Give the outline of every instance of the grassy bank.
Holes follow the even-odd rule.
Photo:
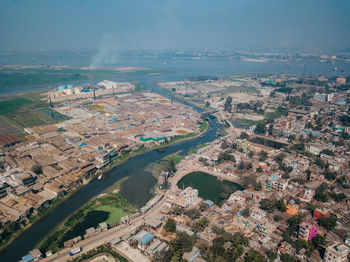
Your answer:
[[[36,246],[41,250],[45,252],[49,250],[55,252],[59,251],[62,247],[61,242],[67,232],[79,223],[81,223],[85,219],[89,212],[94,211],[104,211],[110,213],[106,222],[111,225],[118,222],[122,216],[130,214],[137,210],[129,204],[123,197],[118,194],[109,193],[101,197],[98,197],[89,202],[77,211],[71,215],[63,222],[45,239]]]

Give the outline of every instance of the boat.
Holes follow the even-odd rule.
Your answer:
[[[101,174],[98,176],[98,180],[100,180],[102,178],[102,174]]]

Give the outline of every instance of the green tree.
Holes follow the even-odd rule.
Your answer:
[[[41,174],[42,174],[43,171],[41,165],[37,164],[36,163],[33,167],[32,165],[31,171],[38,175]]]
[[[284,212],[286,211],[286,204],[284,200],[282,199],[278,200],[275,201],[275,206],[279,211]]]
[[[263,136],[266,132],[266,127],[264,123],[259,123],[256,125],[256,129],[255,127],[254,132],[257,134],[263,134]]]
[[[292,256],[286,253],[284,255],[283,253],[280,257],[280,260],[283,262],[293,262],[297,260]]]
[[[248,139],[249,137],[249,135],[245,132],[241,132],[240,137],[242,139]]]
[[[319,220],[319,225],[323,227],[328,231],[330,231],[336,227],[337,219],[338,218],[334,215],[332,215],[328,217],[321,217]]]
[[[245,217],[249,217],[250,215],[250,210],[248,207],[246,208],[241,211],[241,215]]]
[[[192,236],[189,236],[186,232],[182,232],[178,234],[177,238],[171,241],[169,245],[170,255],[172,258],[173,259],[177,259],[174,261],[181,261],[183,253],[188,252],[190,252],[192,250],[195,240],[196,239]]]
[[[252,249],[250,250],[245,254],[244,258],[244,262],[265,262],[266,260],[261,254],[256,251]]]
[[[276,260],[277,258],[277,253],[271,250],[270,249],[267,253],[267,257],[272,261]]]
[[[287,221],[288,227],[287,232],[290,236],[293,232],[294,234],[298,229],[300,222],[301,224],[302,219],[301,215],[297,215],[290,217]]]
[[[268,155],[266,151],[262,150],[259,152],[260,159],[258,160],[261,161],[265,161],[268,157]]]
[[[201,213],[199,209],[194,208],[189,210],[186,213],[186,215],[192,219],[196,219],[200,217]]]
[[[174,159],[172,157],[170,160],[169,158],[168,165],[169,169],[174,172],[176,171],[176,164]]]
[[[175,232],[176,230],[176,223],[174,219],[170,218],[169,218],[166,223],[164,227],[167,232]]]
[[[232,110],[232,97],[230,96],[228,96],[225,102],[224,106],[224,110],[228,112],[231,112]]]
[[[268,133],[271,137],[273,134],[274,125],[272,122],[269,126],[268,131]]]

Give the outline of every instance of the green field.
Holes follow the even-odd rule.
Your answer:
[[[98,207],[94,209],[100,211],[105,211],[109,213],[109,216],[107,221],[105,222],[108,224],[113,224],[120,221],[120,218],[124,216],[131,214],[129,213],[124,211],[122,208],[118,207],[111,206],[105,205],[98,206]]]
[[[26,98],[16,98],[18,99],[14,99],[0,102],[0,114],[6,114],[10,112],[12,112],[27,105],[33,104],[35,103],[31,100]]]
[[[42,94],[38,93],[32,93],[24,95],[15,96],[8,100],[0,101],[0,135],[10,134],[24,135],[23,128],[37,126],[54,124],[65,119],[66,117],[52,110],[49,106],[46,96]]]

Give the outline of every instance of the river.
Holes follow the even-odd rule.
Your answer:
[[[150,151],[143,154],[137,155],[108,172],[101,180],[95,180],[83,187],[64,201],[55,207],[44,217],[32,225],[29,229],[24,232],[5,249],[0,254],[0,261],[18,261],[31,250],[70,215],[76,211],[93,198],[99,195],[106,189],[122,178],[128,176],[130,178],[124,183],[120,193],[132,204],[136,206],[140,206],[147,202],[152,196],[150,191],[157,182],[150,172],[144,170],[149,164],[157,161],[170,154],[181,151],[185,154],[191,149],[202,143],[206,143],[214,140],[218,125],[217,120],[213,118],[209,120],[212,128],[207,131],[203,137],[198,137],[194,139],[181,142],[159,149]],[[151,81],[145,79],[140,82],[148,88],[165,96],[170,98],[168,92],[160,88]],[[198,107],[193,106],[195,110],[200,111]]]
[[[204,136],[174,144],[164,148],[148,152],[131,158],[127,161],[113,169],[100,180],[96,180],[83,187],[78,191],[67,199],[52,209],[49,214],[39,220],[10,244],[7,248],[0,252],[0,261],[17,261],[31,250],[63,221],[70,215],[76,211],[90,200],[97,196],[110,186],[122,178],[128,176],[130,178],[124,183],[120,193],[132,204],[136,206],[140,206],[149,200],[152,196],[150,191],[157,181],[150,172],[145,171],[146,167],[170,154],[181,151],[185,154],[192,148],[196,147],[199,144],[214,141],[218,123],[215,119],[211,119],[210,122],[213,128],[209,130]],[[115,80],[122,81],[138,81],[147,88],[167,97],[170,97],[168,92],[159,88],[155,83],[158,81],[169,81],[182,80],[188,76],[208,75],[213,76],[219,76],[232,74],[251,73],[288,73],[296,75],[335,75],[332,69],[335,65],[345,69],[346,73],[350,72],[350,63],[339,64],[330,64],[315,62],[293,62],[289,63],[277,62],[255,63],[240,61],[217,61],[219,60],[208,61],[170,60],[166,62],[157,60],[137,60],[133,61],[129,60],[127,66],[133,66],[150,68],[161,71],[168,71],[159,75],[149,75]],[[38,91],[49,88],[48,86],[38,86],[34,87],[29,87],[2,89],[0,96],[23,92]],[[3,64],[26,64],[21,60],[17,60],[12,57],[8,59],[14,59],[7,62],[4,57],[0,57]],[[79,63],[75,66],[83,66],[90,62],[87,60]],[[193,106],[196,110],[200,111],[198,107]],[[29,65],[31,60],[27,60]]]

